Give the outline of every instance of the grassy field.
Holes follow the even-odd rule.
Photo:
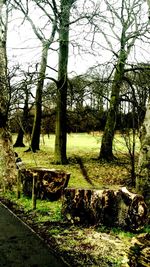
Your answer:
[[[100,147],[101,140],[102,134],[97,132],[93,134],[82,133],[74,134],[68,134],[67,149],[67,153],[69,164],[63,166],[54,164],[54,148],[55,136],[53,135],[41,137],[41,149],[37,153],[27,152],[29,153],[24,152],[26,148],[15,148],[15,150],[22,159],[24,163],[28,166],[40,166],[50,168],[62,169],[66,171],[71,173],[71,177],[69,183],[69,187],[84,187],[89,188],[93,187],[100,188],[104,186],[113,186],[120,185],[124,184],[125,180],[130,178],[130,162],[127,148],[124,139],[120,134],[116,134],[114,142],[114,152],[118,159],[114,163],[99,162],[98,158]],[[80,166],[78,163],[77,158],[81,159],[85,170],[87,175],[87,177],[84,176]],[[137,137],[136,148],[137,156],[139,151],[139,141]],[[15,139],[15,135],[13,138]]]

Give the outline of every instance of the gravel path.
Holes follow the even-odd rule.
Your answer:
[[[65,267],[66,265],[60,260],[56,258],[40,238],[28,227],[23,223],[10,211],[0,202],[0,267],[58,267]]]

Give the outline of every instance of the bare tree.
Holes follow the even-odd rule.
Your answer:
[[[60,164],[65,164],[67,161],[66,149],[67,139],[66,118],[67,100],[67,85],[68,83],[67,78],[68,74],[67,73],[68,61],[69,39],[69,28],[70,14],[70,10],[72,6],[75,1],[73,0],[61,0],[60,3],[60,13],[59,34],[59,54],[58,73],[57,94],[57,104],[56,125],[56,129],[55,150],[55,161]]]
[[[120,98],[120,93],[124,78],[125,67],[127,62],[127,60],[134,45],[136,40],[142,36],[144,36],[147,30],[147,26],[148,24],[144,22],[140,24],[141,16],[141,7],[142,3],[137,0],[129,1],[121,0],[123,1],[117,2],[119,6],[117,10],[115,3],[111,3],[106,0],[107,9],[110,13],[111,20],[109,22],[107,19],[107,23],[111,28],[114,38],[118,41],[119,45],[119,51],[117,52],[114,50],[113,45],[110,41],[108,37],[105,33],[103,34],[106,40],[109,45],[109,49],[113,52],[114,56],[117,58],[113,74],[113,81],[112,85],[110,103],[110,107],[108,113],[106,124],[104,132],[100,151],[99,158],[107,160],[112,160],[114,157],[112,147],[115,130],[116,120],[119,104]],[[116,23],[121,26],[120,33],[115,27]]]
[[[41,128],[42,108],[42,98],[44,82],[46,76],[46,72],[48,56],[48,52],[54,40],[56,31],[57,29],[57,16],[55,12],[55,5],[57,4],[53,0],[51,4],[49,1],[44,2],[30,1],[26,1],[26,3],[21,1],[14,0],[15,4],[15,7],[21,11],[29,22],[30,23],[34,33],[42,45],[42,50],[41,61],[39,65],[38,78],[36,92],[35,108],[35,112],[31,141],[30,149],[34,152],[35,152],[40,149],[40,134]],[[45,24],[46,26],[46,24],[50,25],[49,30],[49,37],[44,36],[44,30],[43,30],[36,26],[36,21],[35,23],[32,19],[31,14],[29,14],[30,9],[29,2],[33,2],[40,10],[45,17],[47,18]]]
[[[19,129],[18,133],[17,138],[14,144],[14,147],[25,147],[24,140],[24,135],[28,133],[29,133],[29,124],[28,126],[29,120],[29,112],[32,108],[35,102],[29,103],[31,102],[30,99],[32,94],[31,91],[32,83],[35,82],[31,79],[33,78],[32,75],[29,77],[25,77],[25,79],[20,81],[22,82],[18,84],[17,83],[16,94],[20,100],[21,97],[21,101],[18,102],[17,108],[21,113],[20,115],[20,112],[17,120],[18,126],[19,124]],[[23,104],[23,108],[21,107]],[[16,113],[16,108],[15,111]],[[19,90],[18,88],[19,86]]]

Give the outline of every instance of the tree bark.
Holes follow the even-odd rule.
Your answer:
[[[147,2],[149,10],[149,21],[150,19],[150,0],[147,0]]]
[[[24,142],[23,144],[24,131],[21,125],[19,128],[19,130],[18,135],[16,141],[14,145],[14,147],[25,147]]]
[[[18,135],[16,141],[14,145],[14,147],[25,147],[24,143],[23,142],[24,133],[26,133],[27,127],[28,111],[29,111],[28,108],[28,104],[29,96],[27,88],[27,86],[26,84],[25,91],[25,101],[24,105],[22,118],[21,121],[21,126],[20,124]]]
[[[138,167],[138,174],[136,180],[136,188],[137,192],[141,193],[144,197],[150,212],[150,100],[149,103],[148,102],[146,113],[143,125],[141,128],[140,138],[141,140],[141,146],[139,158]]]
[[[2,166],[1,173],[2,175],[4,188],[9,187],[10,189],[15,182],[16,184],[16,169],[15,158],[13,150],[11,135],[10,134],[8,124],[8,115],[10,100],[10,91],[7,73],[7,57],[6,52],[7,30],[7,19],[8,13],[6,3],[6,1],[2,0],[0,0],[0,136],[1,156],[2,160],[1,161]]]
[[[31,149],[34,153],[35,151],[40,149],[40,135],[41,127],[42,109],[42,95],[44,82],[46,69],[47,65],[47,61],[49,46],[49,42],[43,42],[43,48],[39,74],[37,87],[36,92],[35,109],[35,113],[33,126],[31,140]]]
[[[55,162],[58,164],[66,164],[67,162],[66,146],[67,142],[66,116],[67,102],[67,73],[69,45],[69,25],[70,9],[73,2],[74,1],[68,0],[61,0],[61,15],[60,19],[59,40],[59,57],[58,74],[57,95],[57,99],[56,128],[55,149]]]
[[[119,96],[122,83],[123,79],[125,63],[126,61],[126,57],[124,49],[122,49],[120,53],[119,60],[118,64],[117,65],[114,76],[114,80],[112,85],[112,89],[110,103],[110,109],[109,107],[107,118],[105,127],[102,139],[101,147],[99,157],[100,159],[104,159],[108,161],[113,160],[114,158],[113,151],[112,146],[113,148],[113,141],[115,132],[116,120],[118,111],[119,103]]]

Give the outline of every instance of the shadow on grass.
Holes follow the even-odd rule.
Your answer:
[[[82,157],[77,156],[79,157],[76,156],[75,158],[77,162],[78,163],[82,174],[85,179],[90,185],[94,186],[94,185],[89,176],[86,168],[81,158]]]

